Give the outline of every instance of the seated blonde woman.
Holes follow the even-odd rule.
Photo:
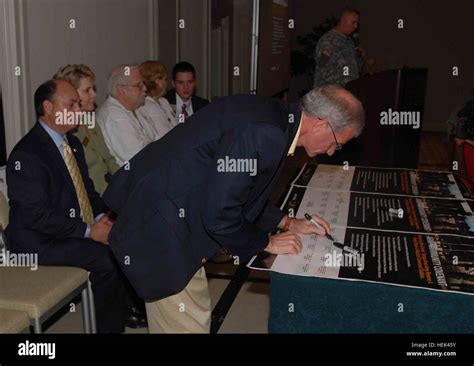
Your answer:
[[[114,158],[110,153],[105,143],[102,132],[96,120],[95,123],[84,124],[80,124],[75,135],[82,143],[84,150],[90,178],[93,180],[96,191],[102,195],[106,188],[109,178],[117,171],[119,167]],[[59,69],[53,78],[65,80],[69,82],[76,88],[81,100],[81,108],[83,112],[93,112],[95,108],[95,99],[96,95],[94,83],[95,83],[95,74],[87,65],[81,64],[75,65],[68,65]]]
[[[168,84],[166,68],[158,61],[146,61],[140,65],[140,71],[147,89],[147,95],[144,106],[140,108],[142,110],[149,116],[151,117],[157,132],[156,141],[162,137],[174,127],[176,126],[176,117],[168,101],[163,97],[166,93]]]

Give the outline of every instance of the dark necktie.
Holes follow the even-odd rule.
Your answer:
[[[183,115],[186,120],[188,118],[187,105],[183,103],[182,108],[181,114]]]

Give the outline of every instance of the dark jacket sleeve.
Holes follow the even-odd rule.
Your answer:
[[[7,165],[6,174],[8,189],[9,203],[11,208],[10,217],[10,223],[16,225],[36,231],[40,233],[55,236],[58,238],[77,237],[83,237],[86,229],[86,224],[79,218],[71,218],[65,213],[58,213],[56,209],[52,204],[52,200],[50,187],[51,183],[48,174],[48,168],[38,159],[33,154],[22,151],[18,151],[14,150],[9,157]],[[56,188],[60,190],[61,186]]]
[[[264,210],[262,212],[258,217],[255,223],[259,227],[263,230],[267,232],[271,232],[277,229],[278,225],[281,221],[286,215],[286,213],[277,208],[274,203],[269,200],[265,206]]]
[[[275,171],[283,155],[285,140],[282,130],[264,123],[251,123],[243,131],[226,133],[220,142],[213,165],[211,165],[208,176],[207,189],[204,199],[202,215],[203,223],[206,230],[216,241],[233,254],[238,256],[243,261],[260,252],[268,245],[268,232],[246,219],[243,210],[256,183],[259,174],[263,174],[268,170]],[[252,176],[247,172],[222,172],[218,167],[220,159],[257,159],[257,176]]]

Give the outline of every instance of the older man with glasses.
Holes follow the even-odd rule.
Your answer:
[[[333,128],[331,126],[329,122],[327,122],[328,125],[331,130],[332,134],[333,135],[335,144],[334,145],[334,151],[338,151],[342,149],[343,148],[343,144],[339,143],[336,137],[336,135]],[[333,152],[330,152],[331,156]]]
[[[151,119],[144,110],[140,109],[145,103],[146,93],[147,89],[143,81],[138,65],[122,65],[114,68],[110,74],[108,86],[108,98],[98,110],[97,115],[98,122],[102,130],[106,144],[119,165],[122,166],[144,147],[155,140],[157,133]]]
[[[269,201],[273,188],[282,172],[285,156],[294,154],[297,146],[303,147],[310,157],[325,153],[330,155],[351,139],[360,135],[364,125],[364,110],[359,100],[341,86],[327,85],[308,92],[302,99],[300,105],[287,103],[273,98],[251,95],[242,95],[220,98],[189,118],[189,122],[177,126],[159,140],[149,145],[131,160],[130,169],[120,169],[113,177],[104,195],[106,205],[118,215],[110,234],[110,247],[118,259],[127,256],[133,259],[129,265],[119,260],[121,267],[140,296],[145,298],[149,333],[209,333],[212,310],[204,264],[222,248],[244,263],[263,250],[273,254],[297,254],[303,249],[300,235],[325,235],[331,231],[329,224],[315,214],[311,217],[325,229],[316,228],[307,219],[297,219],[280,210]],[[247,161],[248,168],[222,167],[223,161]],[[269,236],[278,227],[282,233]],[[254,163],[255,171],[249,165]]]

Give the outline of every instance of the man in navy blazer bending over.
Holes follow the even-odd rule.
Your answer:
[[[327,85],[311,91],[302,98],[301,106],[293,105],[275,99],[250,95],[244,95],[221,98],[190,118],[190,123],[180,124],[160,140],[148,145],[115,175],[104,195],[105,203],[118,214],[109,236],[110,246],[138,294],[147,300],[147,315],[150,332],[209,332],[211,308],[206,278],[203,265],[221,247],[238,257],[242,263],[261,251],[277,254],[293,254],[301,251],[300,234],[323,234],[330,231],[329,225],[319,217],[313,216],[325,230],[315,228],[307,220],[291,218],[268,201],[281,170],[285,156],[293,154],[296,146],[303,146],[309,156],[326,153],[330,156],[345,143],[360,134],[363,128],[364,113],[361,103],[343,87]],[[277,227],[284,230],[279,235],[268,236]]]

